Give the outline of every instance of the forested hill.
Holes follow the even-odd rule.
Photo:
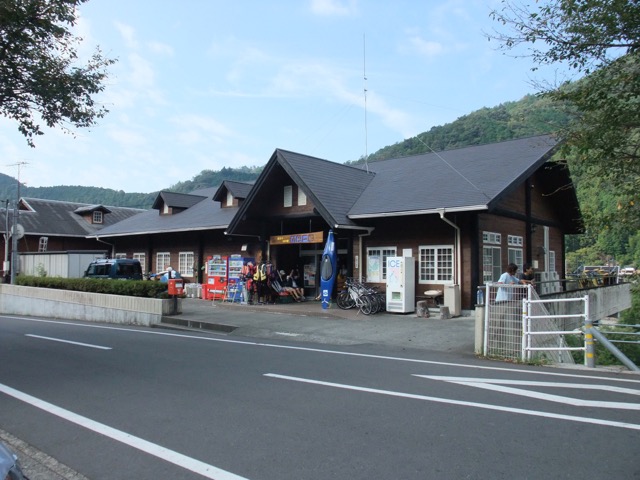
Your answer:
[[[463,116],[451,123],[435,127],[414,137],[383,148],[367,157],[369,162],[412,155],[432,151],[440,151],[465,146],[492,143],[521,137],[554,132],[566,122],[566,116],[551,107],[547,100],[532,96],[527,96],[518,101],[505,103],[492,108],[484,108]],[[20,196],[85,203],[138,208],[150,208],[158,192],[140,193],[128,193],[118,190],[87,186],[70,186],[36,187],[21,186]],[[198,189],[220,185],[223,180],[254,181],[260,173],[263,167],[243,167],[236,169],[226,167],[219,171],[205,170],[192,179],[179,182],[165,189],[185,193]],[[17,195],[17,181],[12,177],[0,174],[0,200],[15,199]],[[353,165],[365,162],[362,158],[348,163]]]

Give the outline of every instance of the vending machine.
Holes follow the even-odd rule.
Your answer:
[[[241,255],[231,255],[228,260],[228,281],[227,294],[225,300],[236,301],[240,302],[248,300],[244,298],[243,289],[245,280],[243,277],[243,266],[249,261],[254,262],[253,258],[242,257]]]
[[[210,300],[223,299],[226,292],[228,277],[228,257],[219,255],[215,255],[209,259],[207,263],[206,273],[207,275],[205,287],[206,295],[206,299]]]
[[[400,313],[410,313],[415,311],[415,265],[413,257],[387,257],[386,304],[386,311]]]

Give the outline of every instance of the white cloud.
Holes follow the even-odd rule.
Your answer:
[[[164,43],[156,41],[151,41],[147,43],[147,45],[150,51],[156,54],[171,57],[174,55],[174,51],[173,47]]]
[[[419,36],[415,35],[409,38],[409,44],[413,47],[414,51],[423,56],[429,57],[430,58],[438,56],[443,53],[445,49],[441,43],[434,41],[430,40],[426,40]]]
[[[172,118],[171,121],[178,129],[175,134],[178,140],[185,145],[193,145],[204,142],[223,143],[228,139],[236,136],[233,130],[213,118],[202,115],[192,114],[184,114]]]
[[[341,1],[339,0],[311,0],[311,11],[315,14],[325,16],[347,16],[355,13],[357,6],[356,0]]]
[[[134,28],[128,25],[124,24],[120,22],[115,22],[115,26],[118,31],[125,42],[125,45],[130,49],[134,49],[134,50],[138,48],[138,43],[135,37],[135,32]]]

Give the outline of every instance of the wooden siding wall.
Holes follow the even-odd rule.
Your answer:
[[[192,282],[203,282],[203,273],[202,268],[206,263],[208,257],[216,255],[228,256],[236,254],[240,254],[245,257],[258,257],[261,248],[256,239],[231,239],[223,234],[221,230],[214,231],[202,231],[170,233],[113,239],[114,252],[126,254],[127,258],[132,258],[134,253],[146,253],[147,271],[155,272],[157,256],[158,252],[168,252],[170,256],[170,262],[173,269],[178,269],[179,256],[180,252],[194,252],[195,265],[192,275],[184,275],[185,279]],[[247,245],[247,251],[243,252],[241,249],[243,245]]]

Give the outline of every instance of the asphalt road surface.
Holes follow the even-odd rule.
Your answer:
[[[0,427],[91,479],[249,479],[253,480],[404,479],[640,478],[640,376],[512,365],[443,353],[370,346],[330,347],[244,338],[0,316]]]

